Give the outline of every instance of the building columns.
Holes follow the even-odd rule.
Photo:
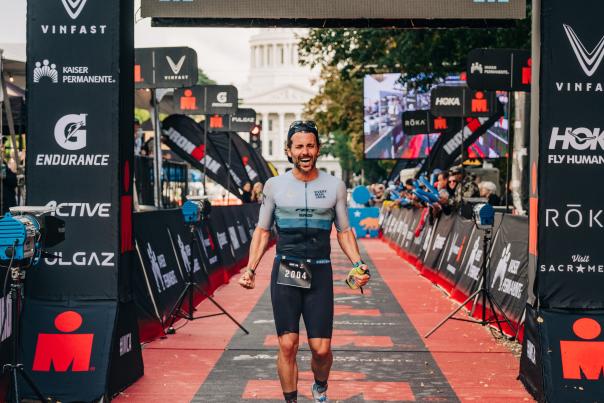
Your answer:
[[[278,116],[279,116],[279,142],[278,146],[280,150],[278,154],[282,160],[286,158],[286,154],[284,150],[286,137],[285,136],[285,132],[288,128],[285,128],[285,114],[281,111]]]

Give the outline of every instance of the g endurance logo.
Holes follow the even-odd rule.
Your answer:
[[[562,26],[570,45],[582,70],[587,77],[591,78],[599,69],[604,58],[604,34],[599,41],[591,51],[587,50],[586,46],[571,26],[566,23]],[[563,81],[554,83],[558,92],[604,92],[604,85],[600,82],[566,82]]]
[[[76,151],[84,149],[87,145],[87,114],[69,114],[60,118],[56,123],[54,127],[54,137],[57,144],[63,149],[69,151]],[[36,157],[36,166],[108,166],[109,162],[109,154],[38,154]]]
[[[228,93],[225,91],[221,92],[216,93],[216,101],[212,103],[212,107],[227,108],[229,108],[233,106],[233,102],[228,102]]]

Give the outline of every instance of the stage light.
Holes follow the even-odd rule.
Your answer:
[[[211,210],[211,203],[207,200],[207,196],[190,196],[184,204],[182,208],[182,212],[184,219],[185,223],[190,224],[195,224],[200,222],[204,220],[209,214]]]
[[[43,248],[55,246],[65,239],[65,222],[53,216],[45,215],[54,209],[45,207],[19,207],[11,208],[10,212],[0,219],[0,261],[11,261],[15,264],[22,265],[26,263],[32,265],[37,263],[42,253]]]

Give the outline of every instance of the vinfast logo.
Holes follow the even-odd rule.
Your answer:
[[[98,203],[94,204],[90,203],[77,203],[71,202],[59,203],[56,201],[50,201],[45,205],[54,209],[51,215],[59,217],[83,217],[90,218],[94,217],[105,218],[110,218],[111,203]]]
[[[461,106],[461,102],[460,98],[456,97],[437,97],[435,101],[435,105],[438,106]]]
[[[58,120],[55,126],[54,133],[56,142],[64,149],[72,151],[81,149],[86,147],[86,114],[72,114],[64,116]]]
[[[562,154],[548,154],[548,163],[553,164],[569,164],[573,165],[592,164],[596,164],[600,165],[604,164],[604,155],[600,155],[604,149],[604,132],[599,128],[586,128],[582,127],[578,128],[567,127],[563,129],[559,127],[554,127],[550,136],[549,149],[553,151],[557,150],[592,151],[598,151],[596,155],[591,155],[584,153],[572,155]]]
[[[592,78],[599,69],[604,58],[604,36],[601,37],[598,42],[591,51],[587,49],[584,43],[579,37],[571,26],[564,23],[562,27],[564,31],[580,67],[588,78]],[[555,85],[558,92],[584,92],[588,93],[593,92],[604,92],[604,86],[602,82],[571,82],[557,81]]]
[[[104,35],[107,30],[107,25],[76,25],[58,24],[60,25],[41,24],[40,27],[43,35],[49,35],[94,35],[99,34]],[[68,16],[73,20],[77,20],[84,9],[87,2],[87,0],[61,0],[63,6]]]
[[[62,0],[63,5],[69,16],[74,20],[76,20],[79,16],[84,8],[86,4],[87,0]]]
[[[49,372],[53,370],[56,372],[85,372],[92,371],[95,369],[90,367],[90,363],[94,338],[94,334],[90,333],[75,333],[81,326],[83,322],[82,316],[78,313],[74,311],[66,311],[56,316],[54,321],[54,325],[58,333],[42,333],[38,334],[32,370],[40,372]]]
[[[581,67],[587,76],[590,77],[597,71],[604,57],[604,35],[600,40],[593,50],[588,51],[571,26],[566,24],[562,24],[574,52]]]
[[[171,69],[175,75],[179,75],[185,60],[186,60],[186,56],[182,56],[178,62],[176,64],[170,56],[166,56],[167,61]]]
[[[45,258],[45,263],[49,266],[71,267],[69,266],[84,267],[96,266],[99,267],[115,267],[115,253],[111,252],[75,252],[70,256],[61,252],[54,252],[52,257]]]

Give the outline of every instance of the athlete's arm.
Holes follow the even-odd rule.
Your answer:
[[[238,283],[245,288],[254,288],[255,284],[255,271],[267,248],[270,237],[270,230],[273,224],[274,218],[275,203],[271,186],[270,180],[266,182],[263,192],[263,201],[260,209],[258,223],[253,234],[250,246],[248,264]]]
[[[346,200],[347,195],[345,186],[343,182],[340,182],[337,189],[337,196],[335,210],[336,215],[335,219],[335,223],[337,231],[337,240],[342,250],[350,260],[352,264],[361,261],[361,257],[355,235],[349,224],[348,215],[348,210]],[[355,276],[357,284],[362,287],[369,281],[370,275],[363,275],[361,276]]]

